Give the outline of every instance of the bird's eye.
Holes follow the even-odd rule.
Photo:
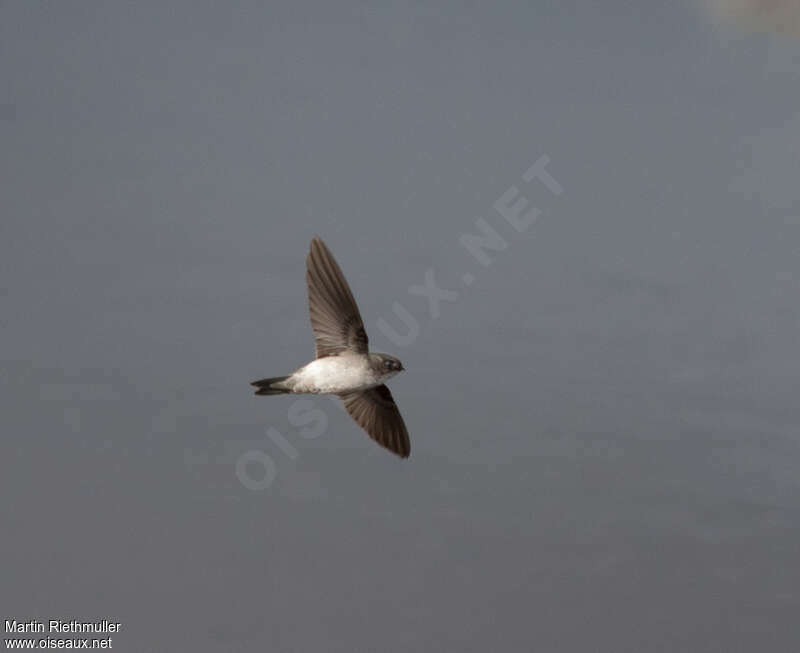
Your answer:
[[[392,369],[393,365],[393,362],[389,360],[386,360],[384,363],[385,368],[388,369]]]

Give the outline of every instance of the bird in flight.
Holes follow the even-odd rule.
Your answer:
[[[351,417],[379,444],[402,458],[407,458],[410,453],[410,443],[406,426],[390,391],[384,382],[405,369],[396,357],[382,353],[369,353],[368,339],[358,307],[346,279],[330,251],[319,237],[313,237],[306,261],[310,319],[316,345],[316,358],[287,376],[265,378],[251,383],[257,389],[255,394],[261,396],[285,394],[331,394],[340,396]]]

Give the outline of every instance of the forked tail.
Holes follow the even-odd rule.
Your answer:
[[[255,394],[261,396],[277,395],[291,393],[291,390],[281,385],[289,376],[279,376],[277,377],[266,378],[252,382],[251,385],[257,388]]]

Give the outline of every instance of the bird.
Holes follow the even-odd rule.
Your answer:
[[[390,391],[385,382],[405,370],[401,360],[389,354],[369,352],[369,340],[354,296],[337,262],[321,238],[313,236],[306,260],[306,278],[310,319],[315,342],[315,359],[286,376],[268,377],[250,383],[256,388],[255,395],[266,396],[289,394],[332,394],[341,398],[348,413],[363,430],[378,444],[402,458],[408,458],[410,454],[410,442],[406,425]]]

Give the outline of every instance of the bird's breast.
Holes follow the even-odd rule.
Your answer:
[[[381,383],[369,365],[367,357],[356,355],[343,355],[326,357],[314,360],[296,372],[293,376],[294,391],[311,393],[332,394],[361,390],[377,385]]]

